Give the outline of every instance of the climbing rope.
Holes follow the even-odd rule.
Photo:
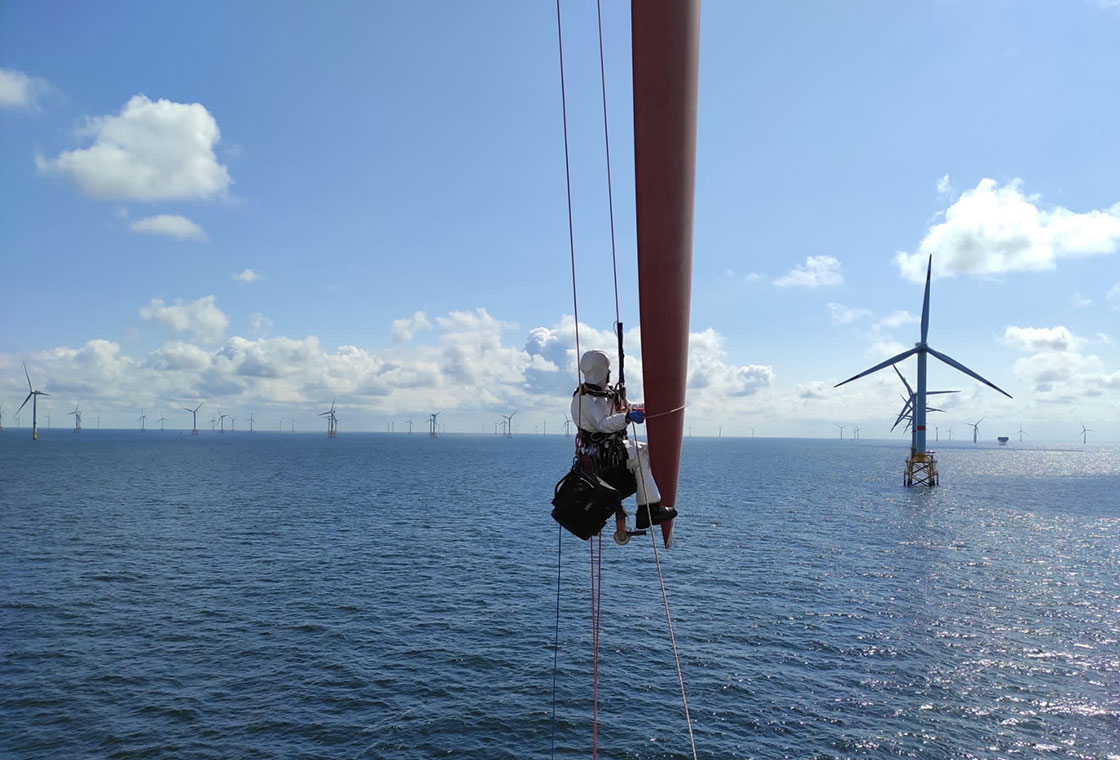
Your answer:
[[[556,602],[556,613],[554,637],[554,660],[552,690],[551,742],[551,757],[555,759],[556,737],[556,693],[558,662],[560,614],[561,586],[561,560],[562,538],[562,526],[557,524],[558,538],[557,565]]]

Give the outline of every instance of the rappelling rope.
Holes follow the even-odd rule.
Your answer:
[[[652,550],[660,586],[674,660],[682,698],[682,704],[686,720],[693,760],[698,760],[697,752],[680,660],[663,574],[658,551],[652,516],[650,515],[650,534]],[[638,469],[637,476],[640,480],[644,475],[640,457],[637,457],[637,448],[638,442],[637,425],[632,422],[631,426],[634,439]],[[662,413],[669,414],[678,411],[684,407]],[[639,516],[642,508],[639,504],[638,511]],[[647,512],[650,506],[646,505]]]
[[[566,107],[566,96],[560,0],[556,0],[556,10],[562,113],[570,255],[572,283],[572,294],[576,357],[576,386],[580,384],[579,369],[578,365],[580,354],[577,280],[574,241],[570,162]],[[597,698],[598,676],[598,612],[595,594],[596,585],[594,562],[594,547],[592,546],[591,600],[592,640],[594,661],[593,684],[593,724],[592,747],[593,758],[597,757]],[[561,551],[558,543],[557,574],[556,628],[555,634],[554,653],[552,724],[552,757],[555,758],[556,702],[556,692],[555,688],[558,666],[560,604],[560,579]],[[582,393],[577,400],[577,413],[575,443],[578,457],[579,439],[579,427],[582,420]]]

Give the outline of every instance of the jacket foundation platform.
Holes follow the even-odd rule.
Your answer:
[[[908,459],[904,479],[905,486],[910,487],[924,485],[930,487],[938,485],[939,479],[936,460],[932,452],[917,453],[912,449],[910,457]]]

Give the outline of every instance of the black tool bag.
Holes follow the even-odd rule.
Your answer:
[[[551,516],[562,526],[577,537],[586,540],[599,533],[621,502],[621,495],[618,490],[598,476],[584,472],[575,467],[556,484]]]

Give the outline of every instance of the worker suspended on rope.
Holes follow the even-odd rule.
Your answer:
[[[637,509],[636,528],[644,529],[676,517],[676,509],[660,505],[660,494],[651,472],[647,444],[627,438],[628,423],[642,424],[645,420],[644,410],[629,405],[622,388],[610,385],[611,362],[607,354],[599,350],[589,350],[580,358],[580,368],[584,381],[574,392],[570,412],[578,427],[577,455],[582,464],[618,490],[620,495],[615,514],[618,519],[627,516],[620,500],[636,492]]]

